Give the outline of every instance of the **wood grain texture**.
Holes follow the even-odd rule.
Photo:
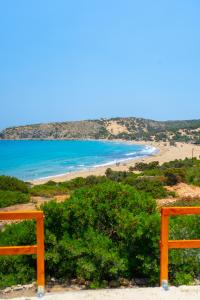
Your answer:
[[[42,218],[43,214],[43,212],[41,211],[19,211],[15,212],[0,212],[0,220],[20,220],[33,219],[37,219]]]
[[[200,248],[200,240],[171,240],[169,241],[168,242],[168,247],[172,249],[183,248]]]
[[[37,246],[35,245],[31,246],[16,246],[4,247],[0,247],[0,255],[20,255],[33,254],[37,254]]]
[[[161,233],[160,252],[160,282],[161,284],[163,280],[168,280],[168,244],[169,226],[169,218],[167,215],[163,215],[163,213],[162,212],[161,227]]]
[[[196,214],[200,214],[200,207],[165,207],[161,209],[163,215],[173,216],[174,215],[183,215]]]

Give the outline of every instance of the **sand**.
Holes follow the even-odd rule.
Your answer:
[[[165,291],[161,288],[138,288],[114,289],[90,290],[86,290],[70,292],[50,294],[46,294],[42,299],[47,300],[96,300],[139,300],[163,300],[167,299],[174,300],[195,300],[199,299],[200,295],[200,286],[182,286],[178,288],[172,287],[167,291]],[[34,300],[39,299],[36,297],[22,297],[18,298],[15,298],[15,300]]]
[[[79,171],[63,174],[65,175],[55,176],[34,180],[31,182],[34,184],[42,184],[50,180],[57,182],[61,182],[65,181],[70,180],[77,177],[86,177],[92,175],[98,176],[99,175],[104,175],[107,168],[109,167],[117,171],[127,171],[130,166],[134,166],[136,162],[144,162],[148,163],[156,160],[161,164],[167,162],[177,159],[182,159],[194,157],[200,157],[200,146],[191,144],[181,143],[176,143],[176,146],[170,146],[169,143],[161,142],[151,142],[153,141],[145,142],[142,141],[138,142],[130,142],[134,144],[148,145],[156,148],[160,151],[153,155],[146,157],[142,158],[132,159],[128,161],[121,162],[119,166],[113,165],[97,167]]]

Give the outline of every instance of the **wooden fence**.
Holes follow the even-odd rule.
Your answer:
[[[42,211],[21,211],[17,212],[0,212],[0,220],[19,220],[36,219],[36,227],[37,243],[36,245],[28,246],[12,246],[0,247],[0,255],[15,255],[36,254],[37,256],[37,276],[38,292],[40,296],[45,293],[44,292],[45,281],[44,258],[44,215]]]
[[[161,236],[160,249],[161,253],[160,260],[160,283],[163,288],[167,290],[168,288],[168,250],[174,248],[172,249],[179,248],[200,248],[200,240],[169,240],[169,217],[172,216],[179,215],[183,215],[200,214],[200,207],[166,207],[161,209]]]

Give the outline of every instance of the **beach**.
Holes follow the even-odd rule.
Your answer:
[[[50,180],[57,182],[61,182],[70,180],[77,177],[86,177],[92,175],[99,176],[104,175],[107,168],[111,168],[116,171],[128,171],[129,167],[134,165],[139,162],[143,162],[148,163],[153,161],[157,161],[161,164],[167,162],[177,159],[182,159],[195,157],[200,158],[200,145],[197,145],[177,142],[175,146],[170,145],[168,142],[163,142],[141,141],[135,142],[127,142],[132,144],[141,145],[145,145],[155,147],[158,151],[154,154],[150,156],[137,158],[129,160],[124,161],[119,164],[115,164],[97,167],[92,168],[60,175],[52,176],[51,177],[38,179],[31,181],[31,183],[36,185],[38,184],[42,184]]]

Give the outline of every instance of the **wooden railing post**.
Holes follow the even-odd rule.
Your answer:
[[[37,270],[38,296],[40,296],[44,295],[45,278],[44,259],[44,218],[43,214],[38,218],[37,219]]]
[[[163,208],[161,211],[161,234],[160,253],[161,257],[160,264],[160,284],[166,291],[168,288],[168,245],[169,227],[169,216],[165,214],[165,212]]]

